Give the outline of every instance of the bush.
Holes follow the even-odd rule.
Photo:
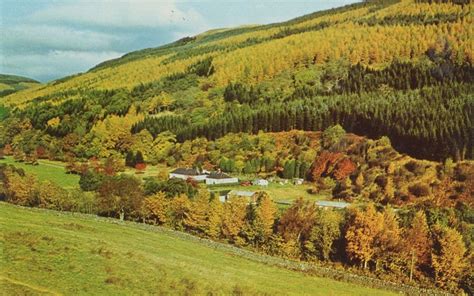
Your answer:
[[[405,164],[405,168],[409,171],[413,173],[418,176],[421,175],[423,175],[425,172],[425,167],[421,164],[416,161],[412,160]]]
[[[103,175],[89,171],[88,171],[81,175],[79,182],[80,188],[84,191],[94,191],[98,189],[103,180]]]
[[[430,195],[430,188],[427,184],[423,183],[420,182],[410,186],[408,189],[409,189],[409,192],[417,197],[422,197]]]

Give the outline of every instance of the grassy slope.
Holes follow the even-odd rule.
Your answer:
[[[15,167],[23,169],[25,172],[30,173],[36,176],[39,180],[44,181],[48,180],[55,183],[64,188],[68,189],[78,187],[79,176],[71,174],[66,174],[63,163],[45,160],[39,160],[39,165],[36,166],[24,164],[26,163],[15,162],[12,157],[7,157],[4,159],[0,159],[0,163],[4,163],[14,165]]]
[[[20,208],[0,202],[0,219],[2,260],[0,260],[0,285],[10,294],[57,294],[120,295],[161,293],[182,294],[187,293],[200,295],[212,291],[222,294],[229,294],[237,287],[250,294],[339,295],[389,295],[390,293],[326,279],[309,276],[296,272],[265,265],[241,258],[229,252],[213,249],[200,243],[188,241],[168,232],[144,230],[141,226],[131,223],[121,225],[109,223],[91,216],[76,216],[48,211]]]
[[[3,96],[25,89],[35,86],[36,86],[40,84],[41,83],[37,81],[32,79],[20,76],[12,75],[0,74],[0,97]]]

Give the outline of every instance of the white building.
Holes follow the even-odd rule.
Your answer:
[[[252,182],[254,186],[255,185],[264,186],[268,186],[269,184],[268,180],[262,179],[259,179],[255,180]]]
[[[170,180],[172,178],[177,178],[181,179],[186,180],[190,178],[196,181],[205,181],[208,175],[200,172],[199,170],[190,168],[178,168],[170,172],[169,176]]]
[[[220,172],[213,172],[209,174],[206,179],[206,185],[223,184],[234,184],[239,182],[238,178],[232,177],[224,173]]]
[[[293,179],[293,184],[296,185],[302,185],[304,183],[304,179],[300,178],[297,178]]]
[[[250,203],[255,203],[256,201],[256,196],[257,196],[255,191],[247,191],[231,190],[231,191],[227,193],[224,200],[220,199],[222,201],[227,202],[230,197],[234,197],[245,198]]]
[[[315,203],[319,208],[330,209],[330,208],[335,209],[343,209],[348,207],[352,204],[346,202],[330,201],[325,201],[321,200],[323,201],[316,201]]]

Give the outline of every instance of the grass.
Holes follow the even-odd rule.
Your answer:
[[[66,214],[44,210],[23,208],[0,202],[0,248],[2,252],[0,263],[0,281],[3,291],[10,295],[53,295],[58,294],[81,295],[145,295],[149,294],[186,295],[227,295],[231,294],[248,295],[395,295],[389,292],[307,275],[301,273],[259,263],[239,257],[236,252],[215,249],[199,242],[183,238],[172,232],[165,231],[155,227],[146,228],[134,223],[112,223],[108,220],[93,216]]]
[[[67,174],[64,168],[65,164],[61,162],[46,160],[39,160],[37,165],[31,165],[19,162],[15,162],[12,157],[5,157],[5,159],[0,159],[0,163],[10,164],[22,169],[26,172],[35,175],[39,180],[44,181],[48,180],[55,183],[60,186],[66,189],[69,189],[78,187],[79,177],[78,175],[71,174]]]

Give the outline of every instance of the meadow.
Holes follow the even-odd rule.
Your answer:
[[[34,175],[41,181],[50,181],[66,189],[78,188],[79,176],[74,174],[67,174],[65,168],[65,164],[61,162],[56,161],[44,160],[42,159],[38,160],[38,165],[32,165],[21,162],[17,162],[11,157],[6,156],[4,159],[0,159],[0,164],[5,164],[14,165],[15,167],[23,169],[26,172]]]
[[[236,251],[216,249],[198,241],[192,241],[174,232],[156,227],[149,227],[131,222],[121,223],[115,220],[90,216],[18,207],[0,202],[0,227],[2,231],[0,238],[2,253],[0,282],[3,290],[12,295],[59,295],[63,294],[86,295],[142,295],[146,294],[229,295],[391,295],[393,293],[317,277],[256,262],[240,257]]]

